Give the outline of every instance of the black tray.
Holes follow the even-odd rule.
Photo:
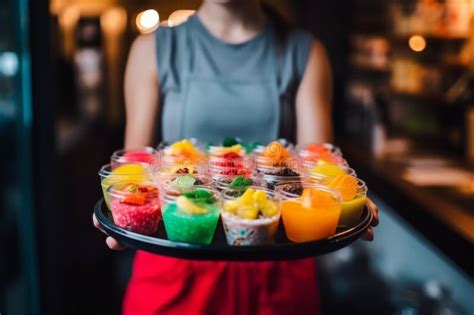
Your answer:
[[[359,224],[349,229],[338,229],[335,235],[327,239],[312,242],[300,243],[292,243],[286,237],[282,223],[280,222],[274,244],[262,246],[231,246],[227,245],[221,221],[219,223],[213,241],[210,245],[194,244],[167,240],[163,222],[161,221],[156,235],[147,236],[129,231],[114,225],[111,214],[102,199],[95,204],[94,212],[103,229],[125,246],[161,255],[187,259],[206,260],[255,261],[297,259],[316,256],[335,251],[349,245],[362,236],[371,223],[373,217],[371,212],[365,207]]]

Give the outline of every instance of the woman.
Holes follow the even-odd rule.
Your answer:
[[[167,143],[189,137],[218,142],[225,136],[237,136],[245,140],[257,140],[267,142],[280,136],[295,140],[299,143],[330,142],[332,138],[330,120],[331,89],[331,73],[326,53],[322,45],[305,32],[289,28],[268,10],[264,10],[259,0],[206,0],[188,21],[174,28],[160,27],[155,34],[137,37],[131,49],[125,76],[125,92],[127,117],[125,147],[153,146],[158,132]],[[132,275],[124,302],[124,314],[318,314],[318,299],[314,259],[285,262],[209,262],[183,260],[158,256],[139,251],[136,255]],[[110,249],[122,248],[112,237],[105,239]],[[372,231],[368,230],[367,238],[372,239]],[[377,207],[369,203],[375,214]]]

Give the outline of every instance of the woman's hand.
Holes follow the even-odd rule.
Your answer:
[[[114,237],[107,236],[106,241],[107,246],[111,249],[114,250],[121,250],[125,249],[125,246],[121,245],[118,241],[113,238]],[[107,234],[101,227],[101,226],[96,217],[94,213],[93,215],[93,224],[96,228],[102,232],[107,235]]]
[[[370,225],[374,227],[377,226],[379,222],[379,218],[378,209],[376,205],[372,202],[370,198],[367,198],[366,203],[367,208],[371,211],[373,215],[373,219]],[[369,228],[368,228],[362,239],[368,241],[372,241],[374,238],[373,228],[371,227]]]

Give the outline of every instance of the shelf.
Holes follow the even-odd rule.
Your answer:
[[[413,103],[424,105],[430,104],[431,105],[441,105],[446,103],[445,96],[441,94],[431,93],[412,93],[399,91],[391,89],[388,95],[389,99],[395,99],[404,100]]]
[[[430,34],[414,33],[404,34],[399,34],[394,33],[390,34],[391,39],[403,40],[407,40],[411,37],[417,35],[421,36],[428,40],[445,41],[464,41],[466,40],[470,37],[466,35],[452,35]]]
[[[391,70],[389,67],[382,67],[384,68],[368,65],[357,64],[352,62],[350,63],[352,70],[359,71],[367,73],[378,74],[388,74],[392,71]]]

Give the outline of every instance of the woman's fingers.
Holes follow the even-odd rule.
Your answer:
[[[93,215],[93,225],[103,233],[107,235],[107,234],[102,228],[95,215],[95,212]]]
[[[379,218],[378,207],[374,204],[370,198],[366,198],[366,205],[373,215],[373,219],[371,223],[371,225],[375,227],[379,224]],[[370,227],[362,237],[363,240],[368,241],[373,241],[374,237],[374,235],[373,228]]]
[[[113,238],[109,236],[106,239],[106,243],[109,248],[113,250],[122,250],[126,248],[118,242],[118,241]],[[101,227],[101,226],[96,217],[94,213],[93,216],[93,222],[94,226],[98,229],[103,233],[107,235],[108,235]]]
[[[379,223],[379,216],[378,207],[374,204],[370,198],[367,198],[366,201],[366,205],[373,215],[373,219],[371,223],[372,226],[377,226]]]
[[[109,248],[113,250],[122,250],[126,248],[118,242],[118,241],[113,238],[109,236],[106,239],[106,243]]]
[[[366,232],[361,238],[362,240],[367,241],[373,241],[374,237],[374,233],[372,228],[368,228],[366,231]]]

